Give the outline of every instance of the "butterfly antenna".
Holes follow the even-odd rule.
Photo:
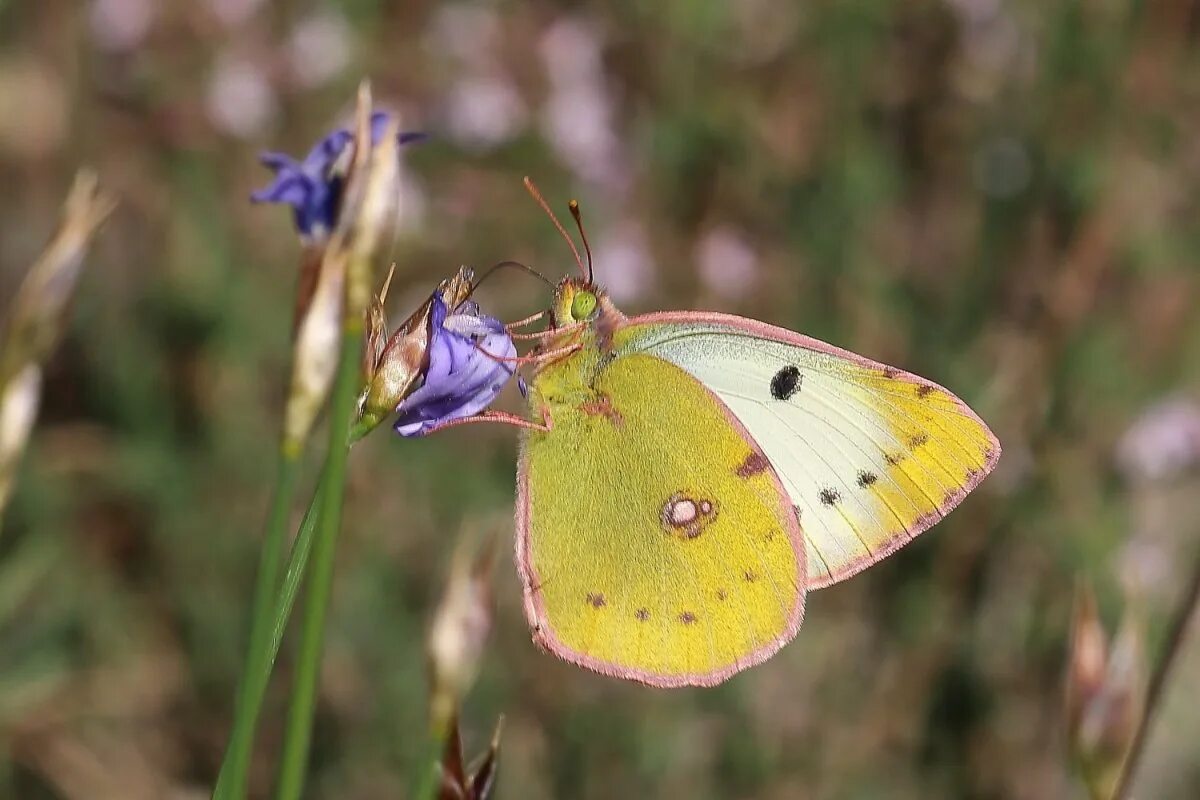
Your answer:
[[[497,263],[491,266],[472,286],[464,300],[469,299],[480,286],[492,275],[504,268],[517,268],[537,278],[553,290],[555,287],[554,283],[539,272],[531,267],[520,262],[509,260],[505,260]]]
[[[582,260],[575,244],[543,198],[531,179],[527,175],[523,180],[526,188],[542,209],[549,217],[572,251],[581,275],[586,275]]]
[[[580,208],[577,200],[572,199],[569,203],[569,209],[575,221],[583,243],[587,258],[588,282],[590,285],[593,281],[593,261],[589,243],[583,226]]]

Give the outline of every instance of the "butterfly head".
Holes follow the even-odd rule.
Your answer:
[[[603,291],[589,281],[584,281],[577,278],[568,277],[561,280],[556,288],[552,311],[555,327],[590,321],[596,318],[602,306]]]

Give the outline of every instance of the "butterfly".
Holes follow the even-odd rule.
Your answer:
[[[495,411],[480,415],[524,427],[517,479],[516,556],[534,642],[558,657],[600,673],[659,687],[712,686],[770,657],[795,636],[803,620],[806,593],[841,581],[889,555],[944,517],[992,470],[1002,451],[996,436],[961,399],[931,381],[783,328],[718,312],[662,312],[627,318],[591,278],[591,256],[575,202],[570,205],[588,253],[588,271],[573,246],[582,276],[557,283],[546,330],[530,335],[543,341],[524,362],[534,366],[527,396],[533,422]],[[526,184],[568,242],[572,242],[527,178]]]

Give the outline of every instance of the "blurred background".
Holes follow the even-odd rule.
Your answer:
[[[557,209],[581,199],[599,278],[628,313],[670,308],[720,309],[785,325],[924,375],[957,391],[995,428],[1006,450],[997,470],[949,519],[876,568],[811,597],[802,634],[775,658],[713,690],[652,691],[562,665],[530,644],[515,571],[505,556],[495,578],[497,617],[480,678],[462,713],[469,752],[483,748],[498,713],[505,714],[499,798],[1083,798],[1068,755],[1063,693],[1075,583],[1092,582],[1107,629],[1132,613],[1153,661],[1200,544],[1200,48],[1200,4],[1178,0],[885,0],[563,3],[198,0],[0,0],[0,297],[6,302],[52,232],[73,171],[90,164],[120,204],[96,240],[64,342],[48,366],[42,413],[0,536],[0,798],[206,798],[226,742],[283,401],[298,246],[287,211],[246,201],[270,176],[255,160],[263,148],[302,155],[321,134],[348,121],[355,84],[370,76],[377,100],[433,140],[405,150],[402,223],[391,309],[401,319],[456,266],[518,258],[557,278],[572,268],[568,251],[519,183],[529,173]],[[413,442],[378,432],[354,452],[316,725],[312,798],[404,798],[427,719],[422,640],[457,538],[473,530],[511,541],[516,435],[484,425]],[[1148,747],[1136,794],[1145,799],[1200,797],[1200,636],[1192,636]],[[272,783],[292,658],[287,640],[264,715],[253,784],[261,795]],[[545,287],[513,272],[482,290],[487,310],[512,320],[545,306]],[[511,387],[500,406],[521,408]]]

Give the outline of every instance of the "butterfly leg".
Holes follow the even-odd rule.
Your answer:
[[[523,319],[505,324],[506,330],[511,331],[531,324],[545,317],[548,312],[544,310]]]
[[[529,364],[540,364],[545,361],[556,360],[581,349],[583,345],[580,342],[533,355],[510,357],[495,355],[476,343],[476,348],[487,357],[499,363],[520,365]]]
[[[520,367],[527,364],[532,364],[539,368],[546,364],[582,349],[583,343],[576,341],[571,344],[549,351],[521,357],[512,357],[500,356],[490,352],[477,343],[475,347],[487,357],[498,363],[516,365],[514,371],[518,373],[518,383],[522,396],[526,396],[527,391],[523,376],[519,374]]]
[[[578,330],[592,323],[588,321],[581,321],[562,326],[523,334],[512,334],[511,337],[515,340],[523,340],[544,338]]]
[[[510,413],[497,411],[488,411],[439,424],[429,430],[425,435],[460,425],[479,423],[496,423],[510,425],[515,427],[548,432],[553,428],[552,420],[547,410],[542,408],[542,423],[538,423]]]

